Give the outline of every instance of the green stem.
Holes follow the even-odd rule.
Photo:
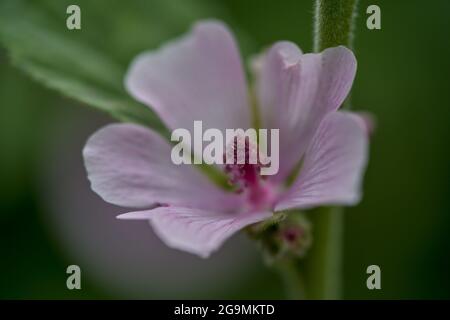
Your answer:
[[[342,263],[344,219],[342,208],[330,207],[325,207],[313,211],[310,216],[313,227],[313,244],[304,265],[304,275],[306,280],[307,298],[312,299],[338,299],[341,297],[342,279]],[[341,45],[352,47],[353,25],[358,0],[316,0],[315,31],[314,46],[316,53],[330,47]]]
[[[341,297],[342,281],[343,230],[344,226],[343,212],[342,208],[332,207],[325,207],[314,210],[310,214],[310,219],[313,226],[313,244],[304,263],[304,275],[306,280],[307,294],[307,299],[338,299]]]
[[[319,52],[330,47],[334,47],[340,45],[351,47],[353,35],[353,27],[357,4],[358,0],[316,0],[315,4],[314,45],[314,51]]]
[[[297,300],[302,300],[306,298],[305,285],[303,275],[300,271],[299,273],[300,267],[299,262],[295,259],[285,259],[276,263],[276,267],[283,282],[288,299]]]

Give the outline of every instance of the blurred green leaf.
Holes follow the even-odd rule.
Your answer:
[[[127,66],[137,51],[152,46],[181,29],[206,12],[198,9],[202,3],[195,1],[190,3],[190,7],[195,6],[195,10],[189,11],[189,6],[179,2],[169,1],[137,1],[133,2],[87,1],[45,1],[4,0],[0,4],[0,42],[8,49],[13,63],[37,80],[47,86],[88,105],[108,113],[118,120],[138,123],[149,126],[163,133],[164,125],[150,109],[135,101],[125,91],[122,83]],[[66,9],[69,4],[77,4],[81,7],[82,30],[67,30],[66,25]],[[161,23],[165,16],[171,25]]]

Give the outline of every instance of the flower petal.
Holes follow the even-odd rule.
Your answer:
[[[128,90],[136,99],[152,107],[166,124],[171,129],[181,128],[192,129],[194,120],[202,120],[204,128],[216,128],[222,130],[229,128],[248,128],[250,124],[250,115],[245,78],[238,50],[233,37],[226,26],[218,22],[209,21],[196,24],[191,32],[178,40],[169,43],[158,50],[144,53],[138,56],[132,64],[126,77],[125,83]]]
[[[149,220],[156,234],[170,247],[189,252],[205,258],[220,247],[224,241],[236,232],[246,226],[263,220],[268,218],[273,214],[270,212],[259,212],[245,213],[237,215],[227,214],[220,214],[202,210],[182,207],[172,207],[161,207],[151,210],[127,213],[118,216],[119,219],[144,220]]]
[[[354,112],[352,113],[360,123],[361,125],[365,130],[369,137],[371,137],[374,133],[376,129],[376,119],[374,115],[369,112],[364,111],[360,111],[358,112]]]
[[[306,149],[320,122],[327,113],[337,110],[346,97],[351,87],[356,71],[356,60],[352,52],[344,47],[329,48],[318,54],[303,54],[295,44],[288,42],[279,42],[272,47],[262,59],[260,73],[257,87],[261,108],[261,120],[264,128],[280,128],[280,171],[276,179],[284,179],[299,161]]]
[[[234,194],[225,192],[217,187],[204,175],[192,165],[185,164],[175,165],[171,160],[171,145],[156,133],[149,129],[135,124],[112,124],[101,129],[90,137],[83,151],[84,161],[92,189],[106,201],[120,206],[138,208],[148,208],[158,203],[166,204],[192,206],[202,208],[227,210],[232,209],[239,205],[240,199]]]
[[[368,137],[365,129],[355,114],[343,112],[334,112],[327,115],[321,124],[305,154],[303,166],[299,175],[290,189],[282,198],[276,206],[276,210],[282,210],[296,208],[309,208],[314,206],[331,204],[352,205],[356,204],[360,199],[362,177],[367,163],[368,145]]]

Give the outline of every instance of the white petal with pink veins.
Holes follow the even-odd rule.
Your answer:
[[[273,214],[270,212],[258,212],[235,214],[222,214],[198,209],[181,207],[167,207],[160,207],[152,210],[133,212],[117,216],[119,219],[142,220],[149,220],[155,232],[168,246],[195,254],[205,258],[220,247],[224,241],[230,237],[236,232],[246,226],[263,220],[268,218]]]
[[[327,115],[320,125],[306,152],[300,173],[293,185],[276,205],[276,210],[282,210],[296,208],[308,208],[316,206],[333,204],[348,205],[353,205],[360,201],[361,193],[361,183],[368,156],[368,137],[365,129],[361,124],[361,120],[357,120],[357,115],[343,112],[334,112]]]
[[[158,203],[177,205],[192,206],[204,209],[235,210],[240,204],[240,199],[238,195],[226,192],[217,187],[202,173],[192,165],[183,164],[175,165],[171,160],[171,145],[155,132],[147,128],[133,124],[112,124],[101,129],[90,137],[83,151],[84,161],[92,189],[106,201],[120,206],[138,208],[148,208]]]
[[[202,120],[205,128],[216,128],[222,130],[229,128],[240,128],[247,129],[250,125],[250,110],[248,104],[247,87],[238,49],[231,33],[221,22],[209,21],[195,24],[191,32],[181,38],[169,43],[158,50],[144,53],[138,56],[132,64],[126,77],[125,83],[128,90],[135,98],[153,108],[170,129],[182,128],[192,129],[194,120]]]
[[[356,60],[352,52],[344,47],[329,48],[318,54],[303,54],[297,46],[290,42],[278,42],[261,59],[261,65],[257,82],[257,93],[260,101],[262,128],[280,128],[280,171],[276,178],[279,181],[284,179],[298,162],[305,151],[320,122],[327,113],[337,110],[348,94],[352,85],[356,70]]]

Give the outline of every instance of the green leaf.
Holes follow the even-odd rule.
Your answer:
[[[0,4],[0,42],[8,49],[13,63],[41,83],[83,103],[108,113],[117,120],[137,123],[151,127],[162,133],[166,133],[165,127],[151,109],[135,101],[128,95],[123,86],[123,80],[128,64],[138,52],[155,46],[165,39],[173,36],[189,26],[191,22],[206,12],[201,10],[203,4],[197,1],[192,2],[188,5],[178,1],[137,1],[129,2],[93,1],[3,0]],[[78,4],[81,9],[81,30],[67,30],[66,25],[66,7],[71,4]]]

